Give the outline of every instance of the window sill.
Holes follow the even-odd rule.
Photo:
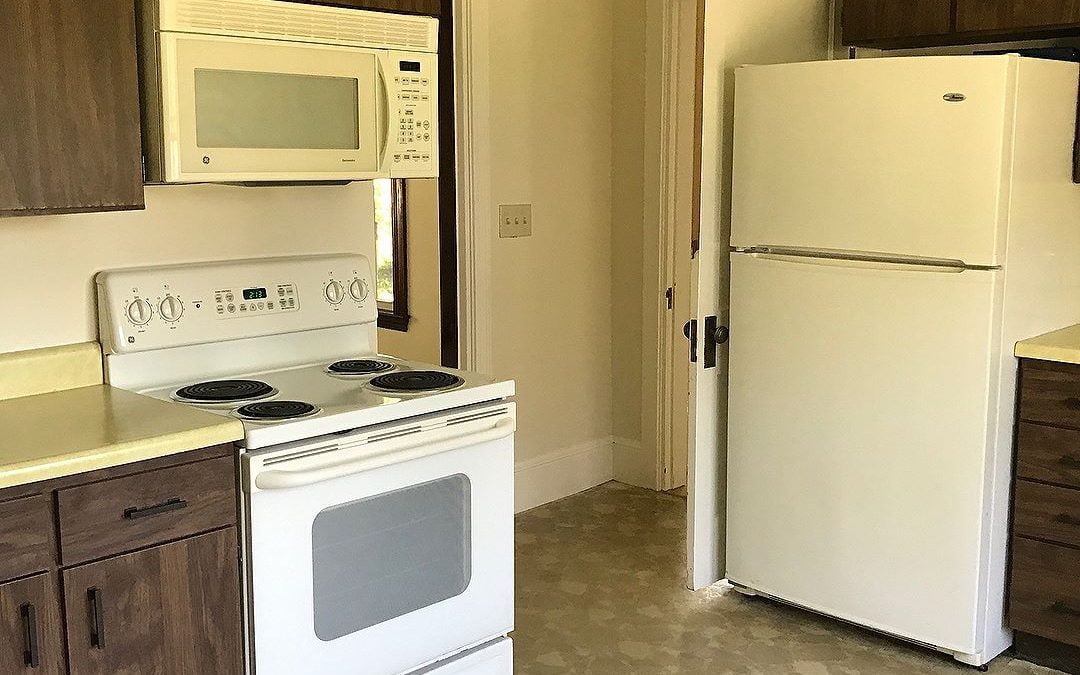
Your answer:
[[[378,328],[403,332],[407,332],[410,320],[408,315],[401,315],[391,312],[383,310],[379,310],[378,319]]]

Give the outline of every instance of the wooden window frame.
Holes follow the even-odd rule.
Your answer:
[[[393,301],[388,308],[385,303],[378,302],[378,327],[401,332],[407,332],[410,321],[408,302],[408,235],[406,197],[407,190],[405,180],[400,178],[391,180],[391,200],[393,267]]]

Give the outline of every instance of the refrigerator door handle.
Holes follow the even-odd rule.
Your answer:
[[[967,264],[963,260],[887,254],[882,253],[831,249],[817,249],[782,246],[760,245],[748,247],[731,247],[732,252],[767,259],[781,260],[792,258],[801,262],[823,264],[838,264],[853,263],[862,266],[876,266],[882,269],[901,267],[911,267],[929,271],[960,273],[966,271],[988,271],[1001,269],[1000,266],[975,265]]]

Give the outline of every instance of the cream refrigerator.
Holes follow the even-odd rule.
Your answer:
[[[739,590],[771,597],[932,647],[972,665],[983,665],[1012,643],[1003,616],[1016,364],[1011,351],[1016,340],[1076,322],[1080,315],[1080,187],[1072,183],[1072,149],[1077,99],[1077,65],[1003,55],[871,59],[744,67],[737,70],[732,204],[731,320],[727,518],[727,577]]]

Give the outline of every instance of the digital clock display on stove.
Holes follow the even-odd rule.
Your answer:
[[[266,288],[252,288],[248,289],[244,289],[242,293],[244,300],[253,300],[264,299],[268,297]]]

